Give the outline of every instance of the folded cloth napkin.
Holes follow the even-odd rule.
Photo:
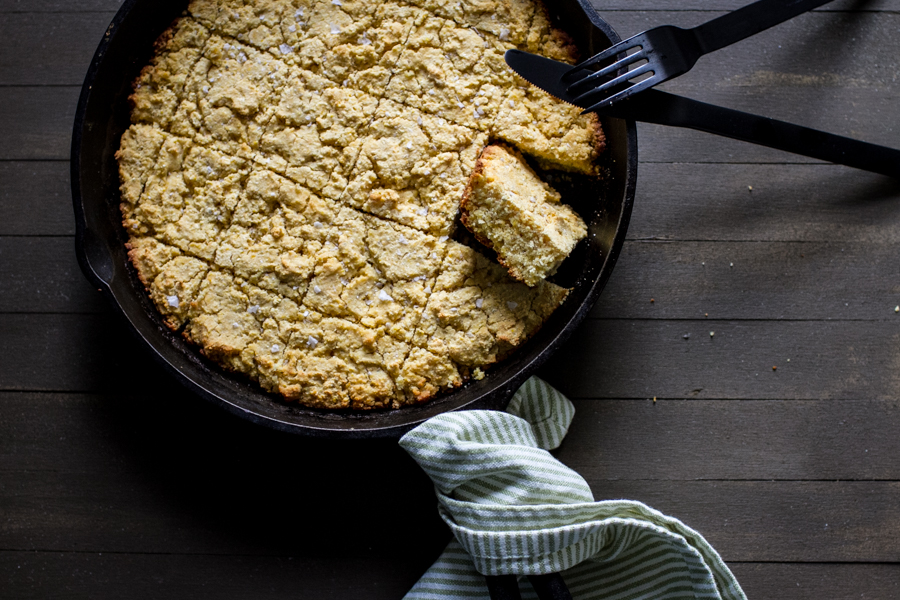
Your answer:
[[[455,538],[437,561],[406,595],[404,600],[433,600],[449,598],[490,599],[483,575],[536,575],[560,572],[574,599],[674,599],[747,600],[739,585],[716,551],[696,532],[677,520],[638,502],[624,500],[595,501],[588,485],[581,476],[558,461],[547,451],[559,447],[574,415],[574,407],[566,397],[538,378],[531,378],[518,390],[505,413],[496,411],[461,411],[435,416],[405,435],[399,442],[435,482],[441,518],[449,525]],[[526,578],[518,578],[523,598],[537,598]]]

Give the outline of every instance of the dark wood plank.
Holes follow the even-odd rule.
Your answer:
[[[893,244],[743,242],[695,242],[633,241],[625,244],[612,277],[592,315],[621,318],[676,319],[715,318],[816,320],[829,319],[864,320],[886,320],[898,315],[893,311],[900,301],[896,283],[900,277],[900,247]]]
[[[169,380],[167,376],[124,328],[124,320],[108,313],[95,315],[46,314],[0,314],[0,377],[0,389],[89,391],[94,390],[127,390],[133,387],[128,382],[140,381],[152,384],[160,380]]]
[[[893,313],[882,322],[822,321],[799,322],[692,320],[677,321],[635,320],[587,320],[576,332],[568,343],[541,371],[546,379],[572,398],[644,398],[821,399],[838,400],[893,399],[900,384],[900,349],[900,317]]]
[[[895,457],[900,453],[900,404],[897,400],[848,402],[812,401],[694,401],[575,400],[577,416],[557,457],[592,481],[736,479],[747,480],[900,480],[900,465]],[[152,395],[0,393],[0,408],[5,417],[0,423],[0,472],[29,471],[58,471],[70,473],[132,473],[145,463],[156,461],[175,463],[201,441],[203,447],[228,448],[229,440],[242,439],[247,442],[225,452],[221,459],[227,463],[270,462],[276,455],[287,469],[292,456],[309,445],[301,440],[269,434],[267,430],[245,427],[221,411],[198,400],[173,384]],[[164,431],[167,443],[162,447],[152,441]]]
[[[106,13],[118,11],[124,0],[0,0],[0,13],[52,13],[61,12],[65,13],[92,12],[102,12]]]
[[[74,248],[74,237],[19,237],[5,236],[0,238],[0,281],[4,282],[0,290],[0,312],[9,313],[63,312],[90,313],[106,312],[106,303],[83,275],[77,263]]]
[[[894,399],[882,401],[833,402],[825,401],[659,401],[588,400],[576,401],[576,417],[558,457],[565,463],[602,488],[607,480],[687,480],[698,479],[799,480],[900,480],[900,467],[896,458],[900,452],[900,402]]]
[[[33,235],[74,235],[75,229],[69,178],[69,163],[66,161],[0,162],[0,211],[3,215],[0,225],[0,236]]]
[[[631,239],[839,242],[868,241],[890,244],[900,241],[900,183],[880,176],[849,168],[826,165],[753,165],[645,164],[639,166],[638,190],[628,234]]]
[[[0,87],[0,131],[5,141],[0,150],[0,160],[68,160],[70,152],[71,131],[81,87]]]
[[[389,554],[408,553],[408,540],[419,535],[425,543],[437,545],[444,527],[434,509],[433,489],[423,474],[417,478],[414,464],[404,470],[389,461],[402,458],[402,450],[379,452],[359,447],[357,461],[331,461],[320,448],[315,467],[294,457],[290,467],[279,471],[265,464],[227,465],[207,452],[201,460],[187,456],[179,463],[160,462],[145,464],[145,472],[122,475],[19,471],[0,490],[5,521],[0,525],[3,549],[99,552],[259,555],[346,556],[354,549],[371,548]],[[597,499],[635,499],[677,518],[704,535],[726,560],[785,562],[900,562],[896,540],[900,532],[900,482],[822,482],[589,480]]]
[[[436,552],[416,552],[422,546],[411,538],[409,551],[400,556],[385,556],[370,552],[364,557],[325,558],[284,556],[271,557],[237,556],[232,557],[173,554],[154,555],[32,552],[0,552],[0,584],[5,591],[5,597],[21,600],[57,600],[74,598],[148,600],[182,600],[186,598],[224,600],[264,597],[272,600],[306,598],[344,600],[348,598],[398,600],[406,593],[437,556]]]
[[[265,594],[266,598],[298,598],[396,600],[405,594],[433,557],[411,554],[400,560],[376,556],[338,561],[308,559],[300,562],[292,557],[242,557],[31,552],[0,552],[0,572],[7,574],[5,589],[10,596],[23,600],[54,600],[64,598],[179,600],[188,597],[196,599],[236,600]],[[900,592],[900,564],[796,564],[730,563],[730,567],[749,598],[791,598],[795,600],[848,600],[862,598],[874,600],[895,600]]]
[[[900,343],[900,317],[893,313],[883,321],[736,321],[702,320],[667,321],[653,320],[586,320],[571,340],[541,371],[544,377],[572,398],[687,398],[868,400],[895,398],[900,381]],[[0,390],[49,391],[96,391],[125,389],[130,380],[147,381],[166,376],[152,363],[114,315],[38,314],[0,314],[0,380]]]
[[[900,596],[900,564],[799,564],[731,563],[729,566],[749,598],[772,599],[776,598],[809,599],[849,600],[862,598],[876,600],[894,600]]]
[[[0,85],[81,85],[95,51],[114,15],[109,12],[44,13],[25,12],[6,14],[0,21]]]

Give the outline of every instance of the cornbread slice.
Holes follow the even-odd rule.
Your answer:
[[[294,67],[289,70],[288,82],[274,111],[274,117],[268,124],[260,145],[267,166],[311,190],[331,199],[338,199],[346,188],[352,167],[356,161],[360,145],[360,132],[372,121],[379,101],[365,92],[343,87],[309,71]]]
[[[272,51],[288,64],[292,64],[331,80],[337,84],[380,97],[395,68],[395,63],[413,25],[428,15],[420,9],[394,2],[375,3],[358,0],[325,0],[314,3],[309,9],[298,9],[293,18],[285,21],[283,25],[286,43]]]
[[[500,145],[489,145],[483,152],[473,172],[460,205],[462,223],[483,243],[497,252],[499,262],[508,268],[510,275],[532,287],[553,273],[587,233],[586,224],[570,207],[560,202],[560,195],[540,178],[527,164],[521,155],[513,150]]]
[[[437,17],[430,17],[414,28],[397,62],[396,69],[385,92],[385,97],[399,103],[419,108],[424,112],[479,131],[489,131],[500,104],[513,80],[513,74],[502,59],[505,51],[513,46],[486,35],[475,29],[462,27],[450,20]]]
[[[598,158],[605,148],[605,138],[595,113],[580,115],[581,109],[561,102],[539,89],[522,82],[520,86],[511,89],[501,105],[493,124],[492,136],[509,143],[546,166],[595,176],[599,169]]]
[[[446,357],[463,368],[474,369],[488,366],[500,360],[534,334],[565,298],[569,290],[543,280],[531,288],[521,283],[511,280],[505,270],[467,246],[451,241],[441,271],[413,339],[414,345],[440,357]]]
[[[210,35],[210,30],[191,18],[181,18],[176,21],[171,28],[164,33],[156,43],[154,56],[150,64],[143,68],[133,87],[133,93],[130,98],[132,105],[132,122],[152,124],[162,128],[167,127],[185,94],[185,85],[194,67],[201,57],[202,51]]]
[[[359,156],[342,200],[357,209],[438,236],[447,235],[451,232],[458,209],[458,201],[464,189],[466,177],[487,139],[486,135],[389,100],[381,100],[373,122],[365,129]]]

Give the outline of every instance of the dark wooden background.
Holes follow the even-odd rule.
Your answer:
[[[587,478],[598,499],[629,497],[646,502],[702,532],[727,561],[751,599],[900,598],[900,313],[900,183],[891,179],[693,132],[641,125],[639,190],[624,252],[596,311],[541,374],[576,401],[578,415],[559,457]],[[325,443],[280,434],[239,421],[186,394],[140,349],[80,273],[73,252],[73,221],[68,180],[70,132],[80,86],[94,49],[120,3],[116,0],[0,0],[0,598],[368,598],[399,599],[438,554],[449,536],[436,514],[429,481],[394,443]],[[668,91],[900,148],[900,0],[839,1],[700,61],[693,72],[665,86]],[[740,5],[742,0],[603,0],[600,11],[624,37],[659,24],[695,25]]]

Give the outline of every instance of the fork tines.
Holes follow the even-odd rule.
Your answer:
[[[601,99],[584,111],[588,112],[608,106],[624,97],[653,85],[652,78],[628,86],[624,85],[635,78],[653,71],[643,34],[638,34],[603,51],[576,65],[562,77],[563,82],[570,83],[567,92],[574,96],[572,102],[584,107],[592,97]],[[623,54],[627,55],[612,63],[597,70],[593,68]],[[629,67],[641,61],[649,61],[629,71]],[[627,71],[617,76],[612,76],[623,69]],[[626,54],[635,49],[639,50],[630,54]]]

